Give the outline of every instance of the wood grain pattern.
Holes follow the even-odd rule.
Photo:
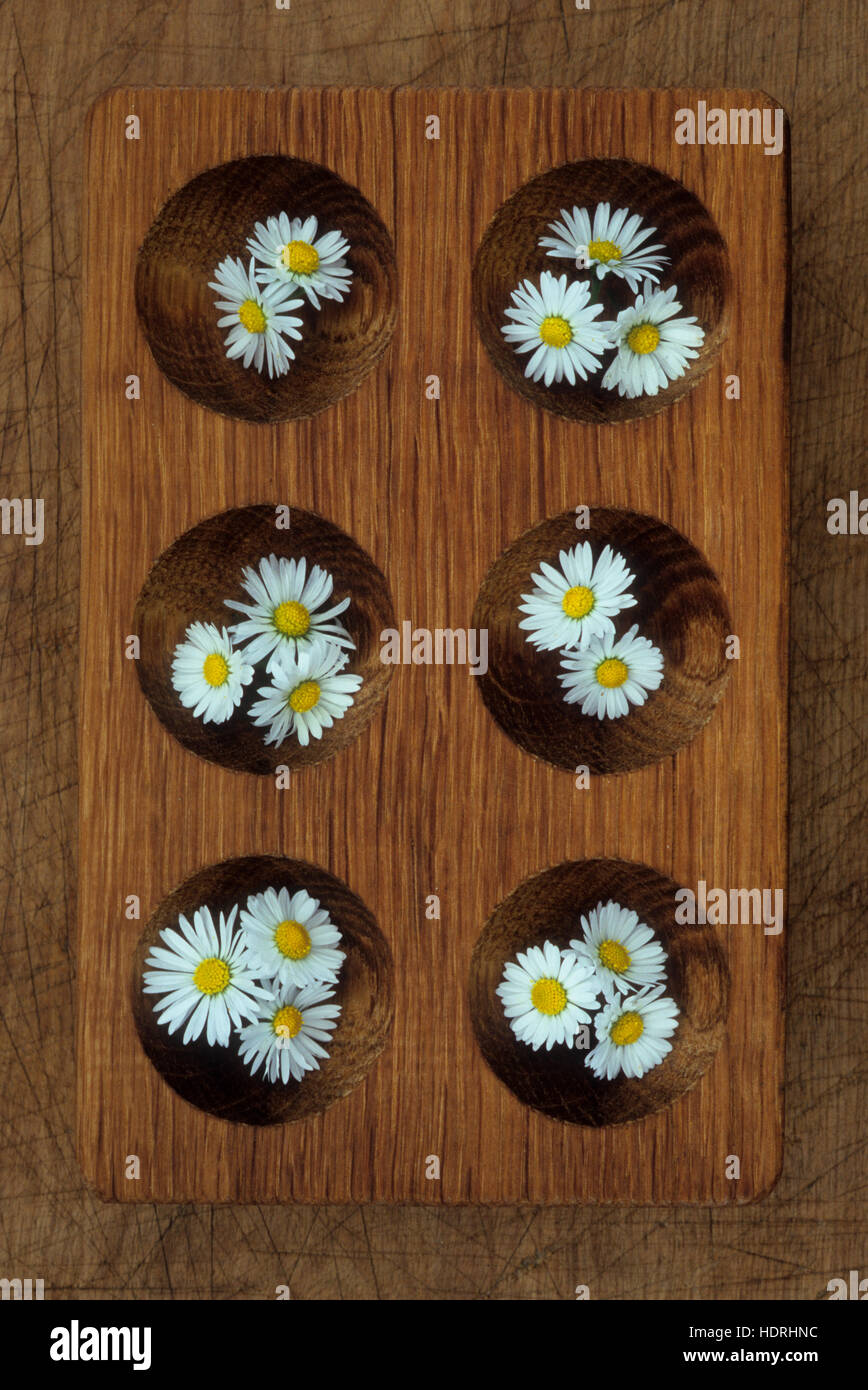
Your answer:
[[[858,486],[865,494],[865,279],[854,256],[866,210],[861,3],[839,0],[833,28],[823,0],[781,0],[773,9],[755,0],[680,0],[575,9],[546,0],[405,0],[393,6],[345,0],[280,14],[258,0],[205,0],[195,6],[122,0],[89,9],[86,25],[67,0],[8,0],[0,11],[3,200],[0,204],[0,296],[7,328],[0,385],[4,493],[45,498],[46,534],[41,548],[24,547],[16,535],[0,540],[3,801],[0,846],[0,1064],[0,1264],[3,1272],[45,1277],[48,1298],[271,1298],[278,1283],[290,1282],[293,1299],[572,1299],[577,1281],[590,1285],[592,1298],[810,1300],[827,1297],[826,1280],[865,1263],[866,1003],[865,721],[868,714],[868,548],[859,536],[829,537],[825,501]],[[772,1197],[756,1205],[708,1208],[340,1206],[130,1205],[101,1202],[81,1173],[74,1151],[75,1071],[66,1020],[74,1012],[72,936],[76,912],[77,735],[75,661],[80,546],[80,401],[82,125],[89,106],[109,85],[390,83],[665,87],[692,80],[762,88],[783,102],[793,119],[793,306],[791,563],[794,620],[790,648],[790,899],[788,957],[785,1163]]]
[[[743,146],[717,156],[673,143],[674,113],[697,93],[291,91],[275,93],[115,91],[91,119],[86,220],[85,293],[88,306],[115,297],[111,335],[89,314],[84,346],[85,511],[91,539],[82,567],[79,1141],[83,1164],[101,1191],[123,1199],[507,1201],[746,1201],[770,1189],[781,1155],[782,944],[753,925],[719,934],[735,982],[726,1041],[703,1080],[676,1104],[632,1126],[592,1131],[553,1123],[503,1089],[474,1046],[466,998],[469,953],[492,907],[529,874],[566,859],[610,854],[642,862],[680,882],[780,888],[785,881],[785,373],[780,351],[785,310],[787,238],[785,163]],[[285,792],[184,755],[155,723],[121,650],[140,583],[155,555],[204,514],[256,501],[285,502],[320,513],[354,536],[387,576],[399,617],[429,628],[467,626],[483,576],[496,555],[531,524],[580,503],[630,506],[666,519],[702,549],[733,602],[733,622],[746,652],[764,651],[763,662],[743,661],[710,725],[677,758],[577,792],[570,776],[525,757],[490,721],[467,669],[399,667],[382,718],[336,760],[301,772]],[[139,893],[146,915],[192,870],[235,856],[279,851],[337,873],[374,913],[395,955],[396,1007],[393,1041],[358,1089],[314,1119],[257,1135],[198,1113],[162,1084],[140,1050],[122,988],[139,928],[121,916],[125,895]],[[143,351],[129,276],[137,248],[164,199],[200,170],[241,154],[290,153],[333,169],[368,198],[395,238],[403,308],[390,352],[353,395],[317,418],[257,430],[187,404]],[[484,355],[471,315],[471,254],[500,203],[535,173],[599,150],[653,164],[693,188],[728,241],[743,246],[734,270],[732,332],[705,381],[674,409],[631,425],[584,427],[535,411],[506,386]],[[724,373],[735,370],[758,384],[763,410],[723,401]],[[155,144],[125,149],[120,132],[126,112],[136,110]],[[763,104],[757,93],[702,93],[724,107]],[[745,242],[743,218],[762,205],[766,236]],[[135,363],[143,399],[128,403],[117,386]],[[452,137],[426,143],[425,116],[435,109]],[[141,1154],[143,1179],[132,1185],[122,1173],[126,1153]],[[427,894],[440,895],[442,919],[428,923],[423,908]],[[441,400],[426,400],[423,381],[434,370],[441,378]],[[741,1183],[726,1178],[726,1154],[741,1154]],[[440,1156],[440,1182],[425,1179],[426,1155]],[[158,494],[145,510],[139,500],[159,480]]]

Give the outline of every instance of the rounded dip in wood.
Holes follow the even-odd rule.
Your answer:
[[[700,1080],[724,1039],[730,977],[725,956],[710,926],[679,925],[675,920],[677,883],[645,865],[618,859],[601,858],[563,863],[525,880],[493,911],[475,945],[470,966],[469,1001],[477,1041],[489,1066],[520,1101],[554,1119],[594,1127],[626,1123],[648,1116],[675,1102]],[[564,1045],[535,1051],[514,1035],[497,992],[506,963],[528,948],[551,940],[559,949],[582,937],[580,917],[610,899],[637,912],[640,919],[653,929],[667,954],[665,990],[679,1008],[678,1028],[670,1040],[673,1047],[660,1064],[638,1079],[620,1075],[610,1081],[598,1079],[585,1064],[585,1051]],[[588,1026],[591,1049],[597,1042],[593,1022]]]
[[[309,417],[342,399],[357,387],[385,352],[396,324],[397,273],[394,246],[385,225],[363,194],[330,169],[294,157],[271,155],[239,159],[205,170],[174,193],[159,212],[139,249],[135,278],[135,301],[141,325],[158,367],[179,390],[203,406],[247,421],[268,423]],[[318,217],[317,237],[338,229],[350,244],[346,260],[353,273],[350,292],[342,301],[322,300],[318,311],[298,292],[304,306],[290,311],[303,319],[302,341],[290,340],[295,356],[286,375],[274,379],[225,355],[225,329],[218,328],[217,292],[208,287],[225,257],[240,257],[247,269],[251,255],[245,245],[256,224],[282,212],[298,218]]]
[[[729,329],[730,274],[725,243],[711,216],[696,196],[679,182],[653,167],[624,159],[589,159],[561,165],[529,180],[501,205],[488,227],[477,250],[472,275],[474,312],[480,336],[493,365],[513,390],[534,404],[559,416],[588,423],[617,422],[652,416],[684,396],[710,368]],[[519,355],[501,333],[512,293],[525,278],[538,285],[542,270],[571,280],[592,277],[605,305],[599,321],[616,319],[617,313],[633,304],[636,296],[625,280],[611,273],[598,281],[595,271],[579,270],[570,260],[551,257],[539,243],[564,211],[585,207],[591,218],[598,203],[609,203],[611,212],[626,207],[656,231],[646,244],[663,244],[670,261],[661,269],[660,290],[676,284],[682,316],[695,315],[706,336],[697,356],[683,374],[656,395],[627,399],[600,385],[613,353],[603,355],[601,369],[586,382],[545,384],[531,381],[525,374],[527,354]]]
[[[724,646],[732,628],[727,602],[715,573],[697,549],[676,530],[655,517],[617,508],[590,508],[590,529],[577,531],[575,512],[566,512],[537,524],[506,549],[489,569],[478,596],[472,622],[477,629],[488,629],[488,672],[477,679],[480,692],[489,712],[506,734],[527,753],[572,772],[582,765],[597,774],[626,772],[670,756],[686,745],[709,720],[731,674]],[[566,704],[560,679],[562,653],[539,651],[526,640],[526,630],[520,628],[522,595],[535,589],[532,577],[544,559],[557,568],[559,553],[587,540],[593,547],[595,560],[607,544],[620,553],[635,576],[631,591],[639,602],[614,618],[618,637],[638,623],[639,631],[664,653],[664,682],[641,706],[631,705],[627,715],[610,720],[582,714],[580,704]]]
[[[370,911],[345,883],[317,865],[271,855],[231,859],[198,871],[161,902],[142,933],[132,962],[131,1004],[142,1047],[163,1078],[184,1099],[217,1117],[247,1124],[268,1125],[304,1119],[319,1114],[360,1084],[386,1045],[392,1024],[394,984],[391,950]],[[207,905],[216,924],[221,911],[228,915],[235,903],[244,908],[250,895],[285,886],[290,892],[303,888],[324,906],[343,937],[339,948],[346,953],[332,1001],[342,1008],[320,1069],[306,1073],[303,1081],[269,1083],[260,1069],[254,1077],[238,1052],[239,1034],[234,1030],[228,1047],[210,1047],[203,1036],[183,1046],[183,1025],[172,1034],[157,1019],[154,1007],[161,996],[143,993],[145,961],[152,947],[161,944],[160,932],[167,928],[176,929],[180,913],[191,921],[196,910]]]
[[[385,697],[393,667],[381,663],[379,633],[395,623],[386,579],[369,556],[351,536],[315,513],[292,508],[289,529],[277,528],[275,506],[256,505],[229,510],[204,520],[174,541],[155,561],[139,595],[134,612],[134,630],[141,640],[140,660],[136,663],[140,686],[161,723],[186,749],[230,769],[265,775],[284,765],[294,769],[322,762],[348,746],[364,730]],[[221,629],[244,619],[244,615],[225,606],[225,599],[252,602],[241,581],[245,565],[256,570],[261,559],[273,555],[308,560],[308,574],[315,563],[331,574],[335,585],[329,607],[349,595],[352,602],[339,618],[355,642],[345,671],[362,675],[363,683],[343,717],[304,747],[292,734],[279,746],[264,744],[267,727],[254,725],[247,711],[270,681],[261,661],[239,707],[225,724],[205,723],[184,706],[172,685],[172,659],[192,622],[211,622]]]

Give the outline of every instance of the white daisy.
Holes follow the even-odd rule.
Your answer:
[[[176,645],[172,665],[172,685],[179,695],[182,704],[205,722],[223,723],[230,718],[243,697],[244,687],[253,679],[254,667],[245,662],[242,655],[234,650],[227,630],[217,628],[214,624],[197,622],[187,628],[184,642]]]
[[[538,588],[522,596],[520,611],[530,615],[519,622],[519,627],[528,631],[527,641],[539,649],[547,651],[585,646],[593,636],[612,637],[615,630],[612,618],[624,609],[635,605],[637,601],[627,590],[635,577],[628,568],[622,556],[606,545],[595,564],[591,545],[587,541],[559,553],[560,571],[545,561],[540,562],[541,573],[531,575]]]
[[[627,281],[632,290],[636,290],[643,276],[656,282],[660,277],[658,272],[669,260],[668,256],[652,254],[665,250],[662,244],[642,245],[654,232],[656,228],[643,228],[641,216],[630,214],[628,209],[619,209],[610,215],[609,203],[600,203],[595,209],[592,227],[588,210],[574,206],[571,212],[563,208],[560,214],[561,220],[548,225],[555,236],[540,238],[539,246],[548,248],[548,254],[554,258],[565,258],[595,268],[599,280],[610,272]]]
[[[286,654],[295,655],[309,647],[316,638],[327,638],[334,646],[354,648],[355,644],[344,626],[333,620],[350,606],[349,596],[324,611],[319,611],[332,595],[334,585],[331,573],[314,564],[308,577],[306,558],[290,559],[273,555],[259,561],[258,573],[250,567],[244,567],[242,585],[253,600],[252,605],[233,600],[225,600],[226,606],[247,615],[245,620],[232,626],[231,630],[236,643],[248,643],[244,650],[245,659],[254,664],[264,658]]]
[[[263,698],[251,706],[250,713],[256,726],[269,726],[264,742],[280,746],[289,735],[294,734],[302,746],[308,746],[311,737],[322,738],[322,732],[343,717],[363,683],[361,675],[342,673],[348,659],[345,653],[327,641],[317,639],[310,647],[281,657],[270,664],[271,686],[259,688],[258,693]]]
[[[312,983],[300,989],[293,985],[281,986],[261,1007],[258,1021],[241,1030],[239,1051],[242,1060],[247,1062],[253,1075],[262,1065],[267,1081],[288,1083],[292,1079],[300,1082],[307,1071],[319,1069],[320,1060],[328,1057],[328,1050],[321,1044],[330,1042],[342,1006],[328,1002],[334,998],[334,991],[329,984]]]
[[[188,1019],[182,1040],[185,1044],[198,1038],[204,1029],[208,1045],[228,1046],[232,1027],[257,1018],[260,1000],[268,997],[268,991],[256,982],[257,973],[240,934],[232,932],[238,909],[234,906],[227,919],[222,912],[216,928],[209,908],[203,906],[194,913],[192,925],[183,914],[178,919],[179,931],[164,929],[160,934],[165,946],[153,946],[145,964],[154,968],[143,973],[144,993],[166,996],[154,1007],[158,1020],[173,1033]]]
[[[677,287],[672,285],[667,291],[655,290],[650,280],[646,280],[643,294],[637,297],[634,306],[619,312],[613,331],[613,344],[618,350],[601,381],[604,388],[617,389],[620,397],[634,398],[644,394],[653,395],[684,374],[690,359],[697,357],[705,335],[695,316],[676,318],[682,307],[675,299]]]
[[[289,371],[290,360],[296,356],[286,337],[300,340],[302,335],[298,330],[304,320],[290,314],[289,310],[301,306],[303,300],[293,297],[293,287],[275,283],[259,287],[254,277],[254,261],[246,271],[240,258],[227,257],[215,270],[215,281],[208,286],[223,296],[215,301],[217,309],[224,311],[224,316],[218,320],[218,327],[230,329],[225,339],[226,355],[232,359],[242,357],[243,367],[253,364],[260,373],[266,364],[270,378],[282,375]]]
[[[314,217],[290,219],[284,211],[277,216],[270,216],[266,223],[256,222],[254,235],[248,239],[247,249],[259,263],[256,274],[261,283],[273,283],[294,285],[301,289],[315,308],[320,309],[319,297],[341,301],[349,291],[352,274],[344,258],[350,246],[339,230],[331,231],[317,238],[318,219]]]
[[[579,1026],[590,1021],[591,1012],[599,1007],[597,984],[592,964],[578,961],[571,953],[564,954],[552,942],[545,942],[542,947],[530,947],[526,953],[517,952],[517,962],[506,962],[502,983],[496,988],[512,1030],[519,1039],[537,1050],[544,1043],[548,1051],[555,1044],[565,1044],[571,1048]]]
[[[336,981],[346,954],[337,948],[341,935],[325,908],[302,888],[293,893],[283,886],[278,890],[271,888],[250,897],[241,913],[241,934],[252,960],[264,977],[281,986],[303,987],[310,984]]]
[[[658,689],[663,680],[663,654],[647,638],[638,636],[638,625],[634,625],[629,631],[616,641],[611,638],[592,638],[588,645],[572,655],[566,655],[561,663],[564,673],[558,677],[565,689],[564,700],[568,703],[580,703],[582,714],[596,715],[600,719],[621,717],[629,713],[630,704],[643,705],[649,692]]]
[[[617,996],[603,1007],[595,1020],[595,1029],[598,1041],[594,1049],[586,1054],[585,1062],[599,1079],[611,1080],[621,1072],[628,1077],[638,1078],[659,1064],[671,1049],[669,1038],[677,1029],[679,1011],[673,1000],[664,996],[664,985],[648,987],[626,998]]]
[[[505,316],[516,321],[502,326],[501,331],[518,353],[532,353],[524,374],[535,381],[543,379],[546,386],[564,379],[574,385],[577,377],[583,380],[600,368],[600,355],[612,345],[610,338],[611,323],[605,322],[596,324],[592,321],[602,312],[602,304],[589,304],[590,291],[587,281],[577,280],[568,286],[566,274],[558,278],[544,270],[538,288],[528,279],[513,291]]]
[[[581,916],[583,939],[573,939],[569,945],[577,959],[591,962],[608,1001],[617,993],[626,994],[630,989],[656,983],[664,979],[666,955],[652,928],[641,922],[636,912],[609,900],[605,905],[601,902],[585,916]]]

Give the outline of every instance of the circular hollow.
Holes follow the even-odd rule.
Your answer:
[[[394,989],[392,953],[372,914],[346,884],[323,869],[301,861],[275,856],[250,856],[211,865],[192,876],[160,903],[139,940],[134,957],[131,987],[132,1010],[142,1046],[160,1075],[183,1099],[220,1118],[248,1124],[265,1125],[300,1120],[316,1115],[353,1090],[364,1078],[386,1045],[392,1022]],[[179,913],[190,918],[201,906],[208,906],[215,917],[267,888],[305,889],[325,906],[342,935],[341,947],[346,954],[334,995],[342,1010],[329,1047],[329,1058],[300,1082],[272,1084],[251,1073],[238,1054],[237,1032],[227,1048],[210,1047],[202,1037],[184,1047],[181,1042],[183,1028],[172,1034],[158,1022],[153,1007],[160,997],[143,993],[142,983],[145,960],[163,928],[176,928]]]
[[[477,1040],[488,1065],[519,1100],[553,1119],[595,1127],[639,1120],[666,1107],[690,1090],[707,1070],[724,1037],[730,977],[724,954],[709,927],[681,925],[675,921],[677,883],[645,865],[622,860],[603,858],[562,863],[522,882],[493,912],[474,947],[470,970],[470,1007]],[[668,1056],[641,1079],[598,1080],[584,1063],[584,1053],[565,1046],[536,1051],[514,1037],[497,992],[506,962],[515,958],[517,952],[549,940],[562,949],[581,934],[580,915],[611,899],[632,910],[656,932],[667,955],[667,992],[680,1008],[679,1022]],[[589,1027],[591,1047],[597,1043],[593,1023]]]
[[[390,234],[374,209],[359,191],[326,167],[287,156],[255,156],[226,163],[200,173],[170,197],[152,224],[139,251],[135,279],[136,308],[156,364],[176,387],[200,404],[224,414],[254,422],[272,422],[309,417],[340,400],[356,388],[384,353],[394,330],[396,318],[396,260]],[[227,357],[214,292],[209,286],[218,265],[226,256],[241,257],[246,267],[250,258],[245,244],[256,223],[283,211],[291,217],[317,216],[319,235],[339,229],[351,245],[346,260],[353,272],[350,293],[342,302],[322,300],[318,312],[308,303],[292,312],[303,317],[303,341],[292,343],[296,354],[287,374],[274,380]]]
[[[592,423],[616,422],[654,415],[685,395],[709,368],[728,332],[730,276],[725,243],[708,211],[683,184],[652,167],[623,159],[589,159],[559,166],[531,179],[502,204],[485,232],[477,252],[473,270],[473,306],[480,337],[496,369],[519,395],[561,417]],[[670,258],[659,285],[662,290],[676,284],[683,315],[695,315],[705,332],[704,344],[683,375],[656,395],[627,399],[600,385],[609,355],[597,376],[571,387],[566,381],[548,387],[525,376],[526,356],[517,354],[501,333],[513,290],[527,277],[538,283],[542,270],[571,278],[590,274],[575,269],[569,260],[552,258],[538,243],[563,211],[582,206],[591,213],[598,202],[608,202],[612,210],[626,207],[656,229],[652,243],[662,242]],[[601,319],[614,319],[619,311],[632,305],[635,297],[624,279],[611,274],[597,281],[604,307]]]
[[[392,604],[385,578],[369,556],[352,537],[314,513],[292,509],[289,530],[276,528],[274,506],[258,505],[225,511],[200,523],[173,542],[155,562],[137,599],[133,628],[140,638],[140,660],[136,663],[141,688],[161,723],[186,749],[232,770],[267,775],[283,764],[293,769],[322,762],[349,745],[367,726],[386,693],[393,668],[379,661],[379,635],[383,628],[395,626]],[[225,605],[224,599],[249,600],[241,585],[243,566],[254,567],[269,554],[307,560],[328,570],[333,577],[335,601],[351,595],[351,605],[340,617],[355,642],[346,671],[362,675],[363,683],[347,713],[304,748],[292,735],[278,747],[264,745],[265,728],[254,726],[247,711],[267,681],[262,663],[232,717],[223,724],[204,723],[183,706],[171,682],[173,653],[193,621],[211,622],[221,628],[244,617]]]
[[[473,625],[489,632],[489,670],[477,680],[484,702],[501,729],[527,753],[571,772],[584,765],[594,774],[624,773],[677,753],[708,722],[728,680],[730,663],[725,657],[725,642],[732,629],[727,602],[714,571],[687,538],[657,518],[615,508],[590,508],[590,530],[577,531],[575,513],[567,512],[536,525],[505,550],[487,572],[475,606]],[[638,602],[614,619],[619,637],[634,625],[664,653],[664,678],[661,687],[622,718],[601,720],[564,701],[559,679],[561,653],[537,651],[519,626],[521,596],[535,588],[532,577],[543,559],[557,567],[559,551],[588,539],[597,557],[607,543],[620,553],[636,578],[631,590]]]

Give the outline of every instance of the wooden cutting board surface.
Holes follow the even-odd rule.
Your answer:
[[[537,1202],[592,1201],[672,1202],[748,1201],[770,1190],[781,1165],[782,940],[753,925],[716,929],[733,981],[726,1040],[700,1083],[672,1106],[640,1122],[597,1130],[556,1122],[522,1105],[489,1069],[476,1046],[466,996],[473,943],[495,906],[525,878],[562,861],[608,855],[642,862],[681,883],[770,888],[785,886],[787,429],[785,333],[788,241],[787,160],[750,145],[716,148],[675,144],[674,112],[701,99],[724,108],[768,105],[760,92],[330,91],[113,91],[91,112],[86,169],[80,840],[77,1047],[79,1157],[101,1193],[125,1200]],[[153,561],[182,531],[224,508],[262,501],[314,510],[352,534],[386,574],[398,618],[427,628],[468,626],[483,576],[504,547],[537,522],[583,503],[647,511],[679,529],[704,553],[724,586],[742,651],[723,699],[706,728],[675,758],[577,790],[572,776],[523,754],[492,722],[466,668],[398,666],[384,708],[352,747],[276,789],[273,780],[228,772],[183,750],[156,721],[123,650],[138,593]],[[127,998],[131,963],[143,925],[171,890],[205,865],[248,854],[282,854],[319,865],[344,880],[373,913],[394,954],[396,1005],[391,1041],[360,1087],[315,1118],[262,1130],[218,1120],[178,1098],[141,1050]],[[204,168],[253,153],[287,153],[327,165],[371,200],[395,239],[400,288],[398,328],[385,356],[354,394],[313,419],[267,426],[224,418],[191,402],[161,374],[146,345],[132,299],[137,249],[167,196]],[[733,282],[730,333],[709,373],[683,401],[653,418],[613,426],[577,424],[539,411],[512,393],[485,356],[471,313],[472,256],[500,203],[529,178],[570,159],[629,156],[683,181],[711,212],[729,247]],[[125,116],[140,117],[141,139],[124,139]],[[741,399],[725,399],[726,375],[740,376]],[[129,894],[141,898],[141,921],[124,918]],[[125,378],[140,376],[141,399],[125,399]],[[440,896],[441,919],[425,919],[427,895]],[[428,115],[439,116],[441,139],[425,140]],[[440,376],[440,400],[426,399],[426,377]],[[129,1154],[141,1158],[139,1180],[124,1177]],[[440,1180],[426,1179],[429,1155],[440,1158]],[[726,1177],[730,1154],[740,1156],[740,1180]]]

